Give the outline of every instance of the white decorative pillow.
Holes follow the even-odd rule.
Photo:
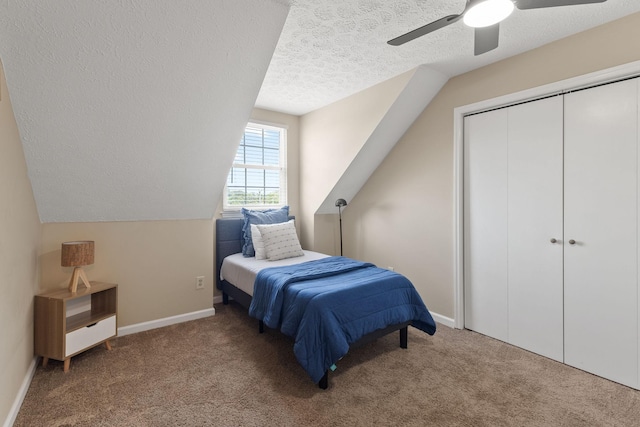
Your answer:
[[[294,219],[284,223],[265,225],[256,224],[261,235],[265,250],[267,259],[272,261],[296,257],[304,255],[296,232]]]
[[[266,259],[266,252],[263,241],[261,233],[256,224],[250,224],[252,240],[255,253],[255,258],[258,260],[262,260]]]

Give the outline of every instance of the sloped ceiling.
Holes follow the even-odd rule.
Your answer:
[[[280,0],[106,0],[5,1],[0,3],[0,53],[5,69],[8,87],[23,145],[38,211],[42,222],[73,222],[212,218],[242,131],[252,109],[288,13],[288,3]]]
[[[420,66],[414,72],[405,86],[346,169],[340,176],[336,183],[317,210],[315,214],[332,214],[336,212],[335,201],[339,198],[344,198],[349,203],[381,163],[398,141],[441,89],[448,80],[447,76],[426,66]]]

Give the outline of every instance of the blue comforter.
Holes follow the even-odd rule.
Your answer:
[[[315,382],[319,382],[326,370],[347,353],[350,345],[365,335],[391,325],[411,321],[413,326],[431,335],[435,333],[436,327],[435,322],[411,282],[405,277],[397,273],[376,267],[372,264],[341,257],[330,257],[290,266],[268,268],[259,272],[256,278],[249,314],[272,328],[278,328],[285,334],[295,339],[294,352],[297,359]]]

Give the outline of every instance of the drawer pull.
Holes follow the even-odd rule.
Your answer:
[[[85,326],[88,328],[95,326],[97,323],[96,321],[95,323]]]

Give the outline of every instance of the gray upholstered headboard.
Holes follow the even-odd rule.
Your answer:
[[[216,253],[216,285],[218,289],[221,289],[220,278],[220,270],[224,257],[241,252],[244,241],[242,233],[242,229],[244,222],[244,218],[222,218],[216,220],[216,243],[215,247]]]
[[[244,243],[244,239],[242,229],[244,222],[244,218],[221,218],[216,220],[216,243],[215,247],[216,253],[216,287],[221,290],[220,276],[219,272],[225,257],[237,253],[242,252],[242,247]],[[289,219],[295,219],[295,216],[289,216]]]

